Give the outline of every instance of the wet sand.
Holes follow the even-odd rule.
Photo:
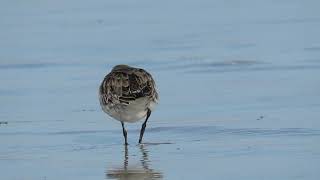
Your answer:
[[[1,180],[102,179],[243,179],[296,179],[319,180],[320,142],[320,47],[320,16],[317,1],[301,2],[297,1],[263,2],[244,1],[240,3],[219,1],[175,2],[170,1],[152,2],[144,0],[133,2],[126,1],[60,2],[6,2],[1,6],[0,35],[0,158]],[[141,123],[127,124],[129,147],[124,146],[120,123],[105,115],[100,109],[98,98],[98,87],[104,76],[114,65],[120,63],[142,67],[151,72],[156,80],[160,94],[160,104],[151,116],[145,134],[145,144],[137,145]]]

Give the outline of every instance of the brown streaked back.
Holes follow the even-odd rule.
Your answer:
[[[106,105],[111,103],[112,104],[119,103],[124,104],[128,104],[132,101],[142,97],[148,97],[152,101],[156,102],[158,99],[158,94],[156,90],[155,83],[152,77],[148,72],[143,69],[131,67],[127,65],[118,65],[113,68],[111,72],[106,76],[101,84],[99,93],[102,98],[102,102]]]

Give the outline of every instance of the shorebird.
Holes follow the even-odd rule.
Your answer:
[[[158,94],[156,89],[155,82],[150,74],[145,70],[140,68],[136,68],[126,65],[116,65],[109,74],[106,75],[100,86],[99,91],[99,100],[103,111],[115,119],[121,122],[123,134],[125,141],[125,145],[129,144],[128,143],[127,138],[127,132],[124,125],[125,122],[131,123],[139,121],[145,117],[145,121],[142,125],[140,132],[139,143],[141,143],[145,131],[146,125],[151,113],[158,101]]]

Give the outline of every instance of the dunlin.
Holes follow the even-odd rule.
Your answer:
[[[158,101],[158,94],[155,86],[155,82],[150,74],[144,69],[131,67],[127,65],[116,65],[109,74],[106,75],[100,86],[99,91],[99,98],[101,107],[103,111],[115,119],[121,122],[122,126],[123,134],[125,141],[125,145],[129,144],[128,143],[127,138],[127,132],[123,123],[127,122],[131,123],[143,119],[145,116],[145,120],[142,126],[140,132],[139,143],[141,143],[146,126],[148,120],[151,114],[151,113]]]

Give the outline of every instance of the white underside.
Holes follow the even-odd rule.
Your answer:
[[[155,102],[153,102],[146,98],[140,98],[132,102],[128,105],[124,106],[125,105],[117,105],[112,107],[102,105],[102,108],[104,112],[105,112],[112,117],[119,121],[132,123],[142,119],[147,115],[147,110],[148,108],[152,110],[153,110],[155,106]]]

